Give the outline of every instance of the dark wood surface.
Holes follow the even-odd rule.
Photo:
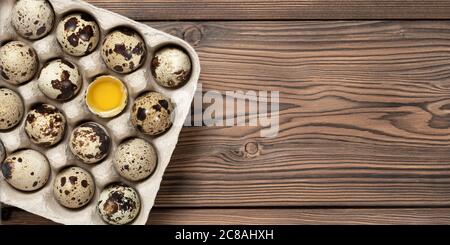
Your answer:
[[[195,10],[196,4],[190,4],[193,18],[186,18],[180,6],[172,9],[181,16],[159,18],[174,19],[206,19],[201,21],[161,22],[145,22],[151,26],[178,36],[190,42],[198,51],[202,65],[201,81],[204,90],[273,90],[280,91],[280,132],[276,138],[262,138],[259,133],[260,127],[185,127],[161,186],[154,209],[149,220],[149,224],[295,224],[328,224],[332,223],[401,224],[450,224],[450,31],[450,20],[385,21],[286,21],[282,20],[252,21],[248,19],[275,19],[256,9],[270,11],[271,4],[266,1],[248,1],[234,16],[222,17],[235,6],[224,1],[211,1],[203,10]],[[125,4],[113,0],[108,6],[105,1],[90,0],[91,2],[137,19],[152,15],[151,5],[167,14],[178,1],[154,3],[147,1]],[[429,1],[427,7],[420,1],[406,1],[406,5],[396,15],[402,19],[413,11],[433,14],[428,17],[438,16],[448,1]],[[6,224],[39,223],[52,223],[44,219],[15,209]],[[358,6],[374,6],[374,1],[336,1],[357,13]],[[400,8],[399,1],[379,1],[381,7],[372,8],[373,13],[383,14],[383,8]],[[239,11],[256,12],[255,17],[242,17]],[[212,10],[221,4],[230,7],[218,12]],[[242,20],[230,21],[216,21],[215,19],[234,19],[237,15]],[[281,1],[278,7],[287,6],[290,1]],[[332,13],[327,4],[321,11]],[[423,6],[418,10],[407,6]],[[411,18],[425,17],[413,14]]]
[[[270,207],[258,209],[252,208],[246,209],[200,208],[155,208],[151,213],[148,222],[149,225],[212,225],[216,224],[231,225],[239,224],[244,225],[283,224],[295,224],[312,225],[323,224],[334,225],[343,224],[347,225],[366,224],[450,224],[450,217],[447,215],[442,215],[450,212],[450,208],[422,208],[416,209],[410,208],[390,209],[356,209],[352,208],[326,209],[279,209]],[[24,225],[34,224],[45,225],[54,225],[55,223],[46,219],[38,217],[29,213],[18,211],[14,211],[11,215],[9,223]]]
[[[262,20],[303,20],[354,19],[445,19],[450,17],[450,2],[445,0],[429,0],[425,1],[413,0],[302,0],[172,0],[168,1],[164,0],[88,0],[92,3],[138,20]]]

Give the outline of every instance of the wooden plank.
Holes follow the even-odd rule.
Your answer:
[[[96,5],[117,12],[137,20],[301,20],[324,19],[339,19],[344,20],[355,19],[450,19],[450,2],[443,0],[431,0],[427,1],[411,0],[339,0],[318,0],[314,1],[306,0],[287,1],[257,0],[174,0],[167,1],[157,0],[130,0],[126,1],[118,0],[87,0]]]
[[[450,21],[424,21],[270,22],[208,22],[148,23],[155,27],[185,38],[195,46],[199,53],[202,64],[201,82],[205,90],[216,90],[223,93],[229,90],[280,90],[280,132],[276,138],[260,138],[260,127],[185,127],[157,198],[157,206],[172,207],[323,206],[435,206],[450,205],[450,110]]]
[[[286,209],[218,209],[162,208],[153,209],[148,221],[148,225],[254,225],[294,224],[305,225],[328,224],[330,225],[337,224],[428,224],[443,225],[450,224],[450,208],[414,209],[409,208],[395,209]],[[43,218],[20,210],[17,210],[12,213],[11,219],[2,222],[5,225],[25,225],[29,224],[50,225],[56,224],[51,221]]]

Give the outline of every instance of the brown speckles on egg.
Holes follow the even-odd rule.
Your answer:
[[[21,97],[15,92],[9,89],[5,88],[0,88],[0,130],[5,130],[10,129],[18,124],[22,118],[24,111],[24,106]]]
[[[78,22],[78,18],[74,17],[68,17],[70,18],[66,18],[64,25],[64,30],[67,31],[74,31],[76,29]]]
[[[77,94],[81,87],[82,83],[81,76],[77,67],[72,63],[64,59],[58,59],[48,62],[42,69],[38,79],[38,84],[39,88],[47,97],[58,100],[63,101],[68,100],[72,98]]]
[[[89,184],[87,180],[82,180],[81,183],[82,187],[87,188]]]
[[[112,184],[104,189],[100,195],[99,200],[97,207],[100,215],[104,221],[110,224],[114,224],[119,225],[127,224],[131,222],[136,218],[139,213],[141,205],[139,196],[136,191],[132,188],[123,184]]]
[[[42,154],[34,150],[28,149],[24,150],[21,150],[12,154],[5,159],[1,166],[2,173],[8,183],[15,188],[24,191],[31,191],[39,189],[43,187],[46,183],[50,175],[50,166],[46,157]],[[32,176],[30,173],[31,170],[34,174]],[[23,161],[18,161],[19,158]]]
[[[140,67],[143,63],[147,52],[146,51],[145,44],[142,38],[138,33],[131,29],[123,28],[113,31],[106,36],[104,41],[102,45],[102,57],[106,65],[111,69],[119,73],[128,73],[134,71]]]
[[[62,205],[68,208],[79,208],[86,205],[90,201],[93,196],[95,189],[95,185],[94,180],[89,172],[81,168],[77,167],[70,167],[65,169],[64,169],[55,177],[55,181],[53,187],[53,192],[56,200]]]
[[[21,84],[30,80],[34,76],[37,71],[38,65],[38,60],[33,49],[26,44],[20,41],[11,41],[6,44],[0,48],[0,65],[1,75],[3,79],[9,83],[16,85]]]
[[[69,141],[69,145],[72,152],[75,156],[81,160],[86,163],[96,163],[100,161],[107,156],[110,146],[111,142],[109,135],[103,126],[93,122],[89,122],[81,125],[74,129],[72,133]]]
[[[36,33],[39,37],[40,36],[45,33],[46,29],[46,26],[44,25],[42,26],[41,27],[37,29]]]
[[[114,53],[117,54],[121,55],[126,61],[130,60],[132,57],[132,52],[126,48],[125,44],[121,43],[119,44],[115,44],[115,46],[113,50]]]
[[[55,107],[51,105],[47,104],[38,104],[33,107],[31,111],[27,113],[26,122],[24,128],[31,141],[36,144],[44,146],[50,146],[54,145],[59,142],[62,138],[64,134],[66,125],[66,120],[63,114]]]
[[[124,71],[123,70],[122,66],[118,65],[116,66],[113,67],[113,68],[115,71],[120,73]]]
[[[89,14],[85,13],[75,13],[64,17],[58,25],[56,33],[57,39],[64,52],[74,56],[83,56],[90,53],[97,47],[100,37],[100,30],[98,25],[96,21]]]
[[[4,161],[1,166],[2,173],[5,179],[10,179],[12,177],[13,167],[13,161],[11,160],[7,160],[9,161]]]
[[[135,101],[132,107],[130,119],[132,124],[138,129],[143,132],[150,135],[157,135],[166,131],[171,127],[172,123],[172,118],[173,106],[170,102],[168,98],[161,94],[156,92],[150,92],[138,97]]]
[[[70,175],[69,180],[72,185],[76,185],[75,184],[78,179],[76,176],[71,176]]]
[[[49,33],[53,26],[54,20],[54,12],[52,7],[48,1],[40,0],[41,1],[31,0],[21,0],[16,3],[12,11],[11,22],[14,28],[18,34],[28,39],[35,40],[43,37]]]
[[[146,118],[147,113],[145,108],[139,107],[136,115],[136,118],[141,121],[144,121]]]
[[[79,38],[75,33],[73,33],[67,37],[67,41],[69,42],[70,46],[75,47],[77,47],[78,46]]]

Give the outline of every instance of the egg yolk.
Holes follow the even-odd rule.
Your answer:
[[[119,107],[123,104],[124,96],[125,92],[121,81],[115,78],[107,76],[103,76],[96,79],[89,87],[87,94],[87,102],[90,107],[96,110],[104,112],[112,110]]]

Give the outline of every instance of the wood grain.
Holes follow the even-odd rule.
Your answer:
[[[296,20],[335,19],[347,20],[352,19],[444,19],[450,17],[450,2],[443,0],[431,0],[427,1],[411,0],[339,0],[284,0],[280,1],[268,0],[172,0],[168,1],[156,0],[130,0],[126,1],[118,0],[86,0],[96,5],[127,16],[137,20]]]
[[[324,224],[335,225],[344,224],[348,225],[361,224],[426,224],[441,225],[450,224],[450,215],[444,215],[450,213],[450,209],[446,208],[418,209],[407,208],[397,209],[278,209],[274,208],[268,209],[202,209],[180,208],[157,208],[152,211],[148,221],[148,225],[267,225],[280,224],[284,225],[288,224],[309,225]],[[52,221],[43,218],[20,210],[13,211],[11,219],[7,221],[3,221],[3,225],[25,225],[29,224],[50,225],[55,225]]]
[[[148,23],[153,26],[184,38],[192,43],[199,53],[202,64],[201,82],[205,90],[280,90],[280,132],[276,138],[262,138],[259,134],[260,127],[184,127],[170,166],[165,175],[156,203],[160,207],[201,207],[334,206],[395,206],[440,207],[450,205],[450,116],[450,21],[393,21],[269,22],[208,22]],[[245,150],[249,143],[254,152],[250,154]]]

